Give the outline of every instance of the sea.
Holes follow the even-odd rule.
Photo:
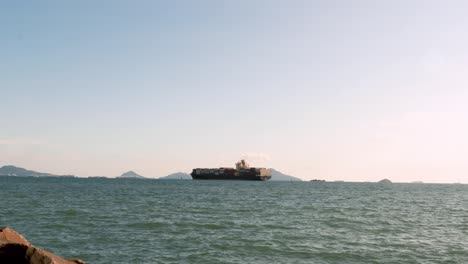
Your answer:
[[[34,245],[68,258],[79,258],[90,263],[305,263],[468,263],[468,184],[398,184],[323,182],[282,182],[166,180],[0,177],[0,226],[9,226],[22,234]]]

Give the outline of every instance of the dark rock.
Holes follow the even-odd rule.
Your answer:
[[[34,246],[25,239],[22,235],[7,227],[0,227],[0,263],[5,264],[86,264],[82,261],[77,259],[72,259],[68,260],[60,257],[52,253]]]

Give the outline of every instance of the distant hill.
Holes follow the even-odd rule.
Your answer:
[[[162,177],[161,177],[158,179],[169,180],[180,179],[187,180],[191,180],[192,178],[190,174],[179,172]]]
[[[381,180],[377,183],[393,183],[388,179],[382,179],[384,180]]]
[[[288,175],[281,173],[281,172],[274,169],[271,169],[272,176],[271,181],[302,181],[301,179]]]
[[[126,172],[119,176],[116,177],[118,178],[135,178],[144,179],[145,177],[138,174],[133,171],[130,171]]]
[[[14,166],[10,165],[6,166],[4,166],[0,168],[0,175],[5,176],[13,176],[26,177],[30,176],[39,177],[48,176],[52,176],[52,174],[46,173],[42,173]]]
[[[8,165],[0,168],[0,176],[7,176],[28,177],[75,177],[72,175],[56,175],[48,173],[43,173],[30,170],[10,165]]]

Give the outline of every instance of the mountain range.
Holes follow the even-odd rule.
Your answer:
[[[43,173],[30,170],[14,166],[8,165],[9,166],[4,166],[0,168],[0,176],[7,176],[30,177],[63,177],[65,176],[72,177],[72,175],[56,175],[48,173]],[[288,175],[282,173],[274,169],[271,169],[272,173],[271,181],[302,181],[301,179]],[[177,172],[160,178],[158,179],[193,179],[189,174],[181,172]],[[145,177],[140,175],[133,171],[128,171],[115,178],[132,178],[145,179]],[[98,178],[104,178],[103,176]]]
[[[71,175],[56,175],[48,173],[43,173],[30,170],[10,165],[8,165],[0,168],[0,176],[7,176],[28,177],[50,177],[69,176],[73,176]]]

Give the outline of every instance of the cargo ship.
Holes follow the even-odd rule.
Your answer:
[[[225,167],[217,168],[199,168],[193,169],[192,173],[190,174],[194,180],[240,180],[261,181],[265,181],[271,179],[271,169],[250,167],[245,161],[246,160],[241,160],[235,164],[237,168],[223,168]]]

